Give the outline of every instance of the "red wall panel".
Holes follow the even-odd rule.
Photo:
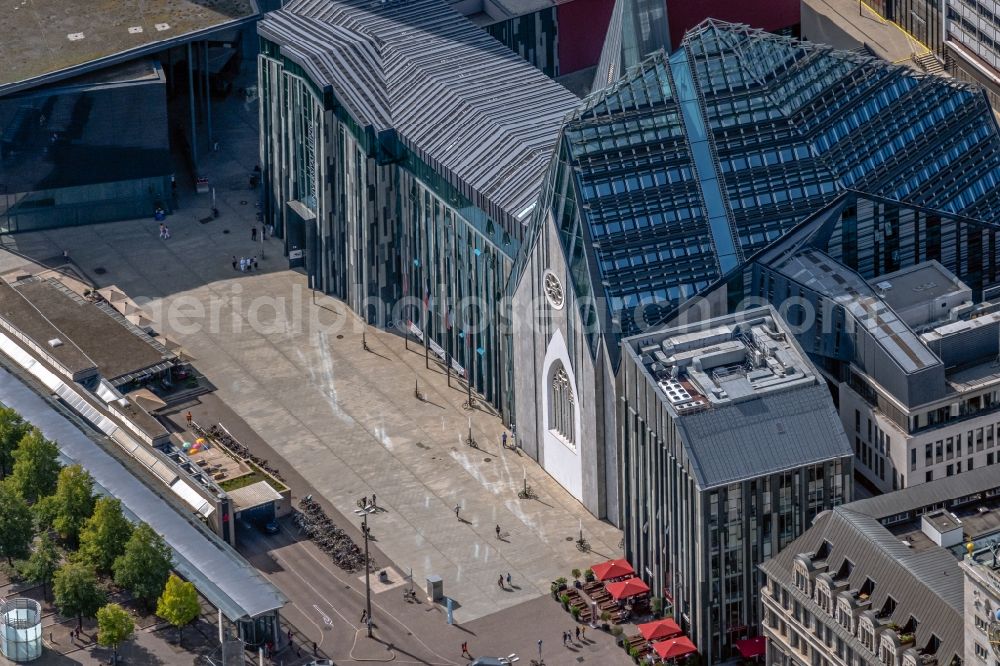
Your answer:
[[[742,23],[769,31],[774,31],[800,23],[800,0],[667,0],[671,45],[675,48],[679,45],[684,33],[708,17],[736,23]]]
[[[560,74],[565,74],[596,65],[599,59],[615,0],[572,0],[557,6],[557,18],[559,41],[558,49],[560,68]]]

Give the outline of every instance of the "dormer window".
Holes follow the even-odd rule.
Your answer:
[[[824,540],[821,546],[817,551],[814,558],[816,560],[825,561],[829,557],[831,550],[832,546],[828,541]]]
[[[896,608],[896,602],[894,598],[888,595],[881,609],[876,616],[880,619],[885,619],[891,617]]]
[[[863,600],[870,599],[874,591],[875,586],[875,582],[870,578],[866,578],[864,583],[859,591],[859,598]]]

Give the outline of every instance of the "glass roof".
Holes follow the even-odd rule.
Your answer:
[[[986,97],[976,88],[862,55],[780,37],[737,25],[708,20],[690,32],[674,55],[654,54],[608,89],[590,96],[564,125],[562,152],[572,171],[572,186],[597,271],[613,317],[627,335],[643,328],[630,311],[645,305],[647,323],[703,289],[831,201],[846,188],[989,222],[1000,222],[1000,136]]]

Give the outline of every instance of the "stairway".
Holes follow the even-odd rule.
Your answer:
[[[921,55],[913,56],[912,59],[921,70],[930,74],[939,75],[947,75],[942,63],[935,56],[932,52],[929,51]]]

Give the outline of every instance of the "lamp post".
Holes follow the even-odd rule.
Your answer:
[[[369,534],[367,520],[369,514],[375,511],[374,505],[366,505],[363,509],[355,509],[355,513],[362,515],[362,529],[364,545],[365,567],[366,622],[367,637],[372,638],[372,621],[371,600],[369,546]]]

